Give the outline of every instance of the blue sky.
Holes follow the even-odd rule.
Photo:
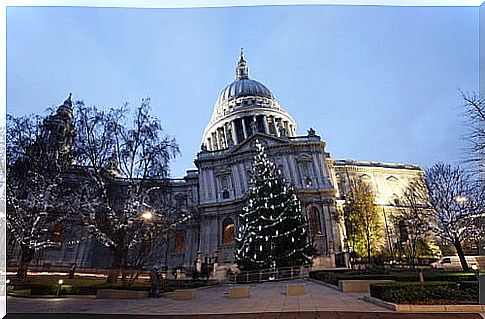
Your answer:
[[[396,7],[307,5],[303,6],[280,6],[180,9],[79,8],[72,7],[7,8],[7,112],[16,115],[45,112],[46,108],[59,105],[70,92],[87,103],[108,107],[121,105],[126,102],[135,107],[142,98],[149,96],[152,101],[153,111],[161,120],[167,133],[175,137],[180,144],[182,153],[172,164],[172,176],[182,176],[186,169],[193,167],[193,161],[200,146],[201,136],[219,92],[232,81],[240,47],[244,47],[252,78],[259,80],[270,88],[283,108],[293,116],[298,125],[298,133],[303,134],[312,126],[327,143],[327,150],[336,158],[415,163],[425,168],[438,161],[460,164],[465,158],[463,136],[466,132],[458,89],[469,91],[478,90],[478,7]]]

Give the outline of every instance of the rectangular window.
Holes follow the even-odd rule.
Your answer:
[[[230,197],[229,188],[229,176],[227,175],[225,175],[220,177],[220,181],[222,196],[223,199],[227,199]]]

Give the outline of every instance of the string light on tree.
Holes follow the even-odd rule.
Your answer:
[[[243,270],[251,270],[303,265],[309,263],[315,251],[308,239],[306,228],[307,222],[301,212],[301,206],[293,186],[286,182],[280,172],[267,157],[261,143],[256,143],[257,153],[252,164],[252,178],[253,184],[249,189],[247,204],[239,215],[239,219],[241,223],[240,232],[236,238],[237,246],[235,256],[236,263]]]

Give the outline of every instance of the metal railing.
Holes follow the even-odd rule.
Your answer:
[[[254,283],[263,282],[284,280],[301,278],[305,278],[309,276],[310,266],[296,266],[294,267],[285,267],[273,269],[266,269],[254,271],[245,271],[237,273],[231,272],[228,279],[228,283],[238,284],[249,283]]]

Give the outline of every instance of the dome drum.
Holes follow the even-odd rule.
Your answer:
[[[212,115],[210,123],[212,123],[231,113],[242,109],[258,107],[263,108],[268,108],[281,109],[278,103],[276,100],[258,96],[243,96],[227,101],[223,101],[220,103],[216,103],[217,107]]]
[[[261,133],[278,137],[292,137],[296,136],[296,125],[293,119],[283,111],[276,112],[265,109],[250,109],[252,110],[240,111],[235,114],[231,114],[211,125],[206,129],[202,143],[205,149],[211,151],[215,151],[224,149],[240,143],[255,133]]]

